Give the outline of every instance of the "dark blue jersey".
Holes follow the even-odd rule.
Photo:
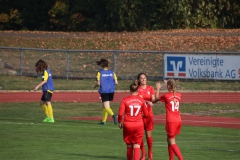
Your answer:
[[[102,93],[113,93],[115,90],[115,85],[114,72],[111,70],[107,70],[101,69],[100,71],[99,69],[100,75],[100,85],[99,92]]]
[[[42,90],[45,91],[53,92],[54,91],[54,87],[52,77],[52,75],[49,69],[48,69],[44,70],[44,72],[42,78],[43,81],[46,81],[46,83],[42,85]]]

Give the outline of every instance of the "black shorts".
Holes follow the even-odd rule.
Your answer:
[[[114,97],[114,93],[102,93],[100,94],[102,102],[108,101],[112,101]]]
[[[43,101],[51,101],[52,95],[53,94],[47,91],[44,91],[41,99]]]

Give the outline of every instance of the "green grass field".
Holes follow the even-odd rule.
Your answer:
[[[240,85],[239,81],[215,81],[217,82],[209,81],[191,81],[177,80],[177,90],[186,91],[186,90],[197,91],[201,90],[202,91],[210,91],[214,90],[227,91],[240,91]],[[41,78],[20,76],[16,76],[0,75],[0,89],[2,86],[2,90],[33,90],[34,86],[41,82]],[[55,90],[93,90],[93,86],[94,86],[96,82],[95,79],[91,79],[73,80],[59,79],[53,78],[54,82]],[[116,86],[116,90],[129,90],[129,86],[132,82],[132,80],[119,80],[119,84]],[[155,86],[156,81],[148,81],[149,86],[150,85]],[[167,89],[163,87],[163,91]]]
[[[0,103],[0,135],[1,139],[0,148],[0,159],[5,160],[42,160],[44,159],[49,160],[53,159],[64,160],[84,159],[89,160],[122,160],[126,159],[125,152],[126,148],[122,138],[122,131],[109,120],[106,126],[99,125],[97,121],[79,121],[66,119],[69,117],[88,116],[101,116],[101,103],[53,103],[54,114],[56,122],[54,124],[44,123],[41,122],[44,117],[43,111],[38,103]],[[176,138],[183,155],[186,160],[240,160],[240,130],[234,129],[229,129],[206,127],[195,127],[183,126],[180,135]],[[163,125],[155,125],[155,129],[153,133],[154,142],[153,147],[153,153],[156,160],[167,160],[168,156],[165,130]],[[182,104],[182,113],[192,112],[189,106],[192,106],[204,110],[208,107],[211,108],[210,104]],[[154,110],[155,115],[164,112],[163,106],[159,105]],[[113,102],[112,109],[116,114],[119,104]],[[216,104],[212,108],[224,108],[223,104]],[[230,108],[237,108],[238,104],[229,105]]]
[[[122,131],[115,125],[109,121],[106,126],[99,125],[97,121],[76,121],[67,119],[67,117],[90,116],[101,116],[101,103],[53,103],[54,114],[56,123],[52,124],[42,123],[44,116],[43,112],[38,103],[0,103],[0,160],[90,160],[122,160],[126,159],[125,153],[126,148],[122,138]],[[29,38],[9,36],[11,37],[0,37],[0,46],[35,48],[66,49],[89,50],[95,49],[99,50],[115,50],[184,51],[222,51],[239,52],[239,41],[237,36],[229,37],[205,37],[203,42],[203,36],[161,36],[157,31],[150,34],[128,33],[123,33],[123,35],[104,36],[104,33],[96,33],[92,36],[84,39],[74,38],[51,38],[31,37]],[[203,127],[195,127],[183,126],[181,133],[176,139],[185,160],[240,160],[240,130],[234,129]],[[181,113],[197,114],[202,111],[212,116],[223,116],[240,118],[239,104],[181,104]],[[213,90],[228,91],[240,91],[239,81],[230,81],[226,82],[222,81],[179,81],[177,84],[177,90],[202,90],[209,91]],[[0,90],[32,90],[34,86],[40,82],[39,78],[0,75]],[[153,150],[155,160],[167,160],[168,156],[165,130],[163,125],[155,125],[155,129],[153,132],[154,143]],[[54,79],[55,90],[92,90],[94,83],[94,79],[72,80],[58,79]],[[48,55],[47,53],[35,54],[25,51],[24,54],[23,69],[32,71],[35,61],[40,58],[44,58]],[[19,51],[4,52],[1,58],[2,62],[6,63],[13,68],[19,68]],[[90,66],[100,55],[89,56],[94,60],[86,58],[81,58],[82,53],[78,55],[72,55],[71,59],[81,59],[83,63],[76,64],[71,61],[72,64],[79,67],[74,68],[82,74],[90,72],[85,70],[84,65]],[[55,61],[57,57],[59,63],[53,63],[62,73],[58,73],[65,76],[65,53],[58,53],[51,59]],[[133,81],[120,81],[117,90],[129,90],[129,84]],[[160,114],[164,113],[164,107],[159,105],[161,107],[154,107],[154,114]],[[135,57],[131,58],[127,57],[131,60],[124,59],[120,62],[132,63],[136,61]],[[219,114],[212,114],[217,110],[228,110],[230,111]],[[112,104],[112,108],[116,114],[119,104]],[[148,81],[149,85],[155,86],[156,81]],[[120,65],[117,76],[120,74],[121,69],[127,69]],[[189,32],[187,29],[180,32]],[[154,58],[152,55],[147,57]],[[124,56],[118,56],[119,59]],[[154,66],[153,69],[158,68]]]

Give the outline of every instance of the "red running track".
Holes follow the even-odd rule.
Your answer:
[[[240,129],[240,119],[238,118],[216,117],[204,116],[186,115],[182,115],[182,121],[183,125],[188,126],[205,126],[214,127],[231,128]],[[182,103],[240,103],[240,93],[236,92],[237,93],[210,93],[208,92],[204,93],[202,92],[198,93],[192,92],[194,93],[182,93]],[[100,102],[99,95],[97,92],[55,92],[53,95],[52,101],[61,102]],[[39,102],[42,94],[41,92],[0,92],[0,102]],[[130,94],[126,92],[116,92],[114,98],[114,102],[119,102],[126,96]],[[165,124],[165,115],[155,115],[154,120],[156,124]],[[100,120],[102,117],[72,117],[69,119],[84,120]],[[111,121],[111,119],[108,120]]]
[[[182,93],[182,103],[240,103],[240,93],[238,92],[214,93],[207,92],[203,93],[203,92],[198,93],[194,92],[190,92],[186,93]],[[52,99],[52,101],[61,102],[100,102],[99,97],[99,93],[97,92],[54,92]],[[40,101],[42,93],[40,92],[0,92],[0,102],[36,102]],[[130,94],[126,92],[125,92],[116,92],[114,97],[114,101],[112,102],[119,102],[126,96]]]

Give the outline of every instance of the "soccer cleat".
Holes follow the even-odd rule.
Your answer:
[[[106,122],[102,122],[102,121],[98,124],[105,125],[106,125]]]
[[[141,156],[140,160],[146,160],[146,155],[147,157],[146,153],[142,153],[142,158]]]
[[[114,121],[114,124],[117,125],[118,123],[117,119],[115,115],[112,116],[112,117]]]
[[[50,118],[49,118],[47,122],[52,123],[56,122],[53,120],[55,119]]]
[[[42,122],[49,122],[47,121],[51,118],[47,116]]]
[[[152,153],[150,154],[148,154],[148,160],[153,160],[153,158]]]

